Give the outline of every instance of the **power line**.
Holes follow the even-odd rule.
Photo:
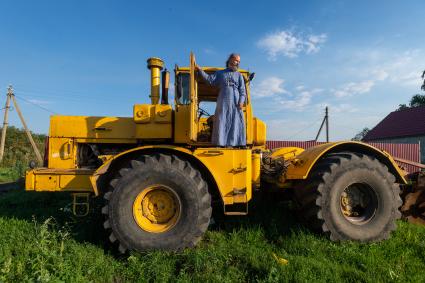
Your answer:
[[[57,113],[51,110],[40,105],[29,100],[22,98],[24,97],[20,97],[16,96],[16,94],[15,97],[17,97],[17,98],[27,102],[28,103],[33,104],[35,106],[39,107],[39,108],[44,110],[52,114],[57,114]]]
[[[95,93],[92,91],[85,90],[79,91],[67,90],[37,89],[33,89],[33,88],[30,90],[23,88],[18,87],[20,91],[20,92],[24,92],[30,94],[34,94],[38,95],[42,93],[43,96],[48,97],[54,97],[61,98],[61,100],[64,96],[67,97],[75,97],[84,98],[84,99],[88,98],[99,99],[95,97],[102,97],[102,99],[105,99],[105,97],[109,98],[113,98],[118,97],[112,93],[106,94],[105,93],[101,94],[97,93],[94,98],[93,95],[89,95]]]
[[[102,95],[98,94],[96,98],[92,95],[66,95],[57,93],[53,95],[49,95],[44,93],[42,94],[38,92],[30,91],[25,91],[19,90],[14,92],[17,93],[21,95],[25,96],[28,98],[32,97],[45,98],[59,99],[62,101],[70,101],[74,102],[89,101],[95,101],[96,103],[97,104],[102,103],[113,102],[117,102],[122,100],[122,97],[112,97],[109,95]]]
[[[315,122],[303,128],[297,132],[293,134],[289,137],[287,138],[290,139],[298,135],[308,129],[318,124],[318,121]]]

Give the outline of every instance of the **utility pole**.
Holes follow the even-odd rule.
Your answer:
[[[13,91],[11,84],[8,88],[7,98],[5,108],[4,120],[3,125],[1,138],[0,147],[0,162],[2,161],[4,153],[4,149],[5,143],[6,134],[8,123],[8,116],[10,105],[10,98]]]
[[[325,112],[326,128],[326,142],[329,142],[329,119],[328,112],[328,108],[326,105]]]
[[[14,106],[18,114],[22,124],[24,127],[27,136],[33,148],[39,163],[41,166],[43,164],[43,160],[39,151],[37,147],[27,126],[21,111],[16,101],[13,91],[12,86],[9,86],[7,95],[7,99],[6,103],[4,120],[2,132],[2,135],[0,147],[0,161],[2,161],[3,156],[4,152],[4,148],[6,133],[6,131],[8,123],[8,111],[10,107],[10,100],[12,100],[14,104]]]
[[[323,127],[325,124],[326,130],[326,142],[329,142],[329,119],[328,112],[328,108],[326,105],[325,112],[325,116],[323,120],[322,121],[321,125],[314,141],[317,141]]]

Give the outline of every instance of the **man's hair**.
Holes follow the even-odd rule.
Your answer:
[[[237,54],[239,53],[231,53],[228,58],[226,62],[226,67],[229,67],[229,64],[231,59],[241,55]]]

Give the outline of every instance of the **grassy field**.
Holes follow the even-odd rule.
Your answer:
[[[265,205],[261,202],[251,209],[253,213],[248,217],[232,217],[210,227],[199,247],[178,253],[154,252],[119,256],[110,246],[103,231],[100,213],[94,213],[88,218],[74,218],[70,212],[70,196],[54,193],[31,193],[17,190],[6,193],[0,193],[0,282],[44,281],[101,282],[144,282],[148,281],[213,282],[287,282],[336,282],[425,282],[425,227],[414,226],[400,221],[397,230],[390,240],[378,244],[334,243],[320,236],[312,234],[297,224],[286,203],[276,203]]]

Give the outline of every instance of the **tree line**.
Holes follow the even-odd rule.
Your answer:
[[[33,160],[36,161],[37,159],[33,149],[25,133],[24,129],[20,129],[13,126],[9,126],[7,130],[4,153],[3,159],[0,164],[0,168],[9,172],[13,172],[16,176],[24,176],[25,170],[29,168],[29,162]],[[44,144],[46,139],[46,135],[42,134],[38,134],[32,133],[33,139],[43,157],[44,155]]]

